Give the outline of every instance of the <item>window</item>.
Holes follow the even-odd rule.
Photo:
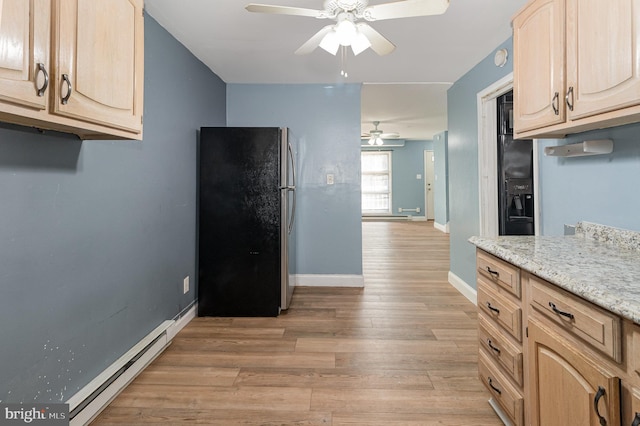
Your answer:
[[[391,205],[392,194],[391,187],[391,152],[372,152],[362,151],[361,156],[362,183],[361,187],[362,195],[362,215],[392,214]]]

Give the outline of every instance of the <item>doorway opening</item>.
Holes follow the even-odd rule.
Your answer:
[[[477,94],[478,130],[478,155],[480,236],[492,237],[499,235],[499,213],[498,176],[499,172],[497,143],[498,139],[498,104],[497,99],[513,90],[513,73],[512,72],[486,88]],[[537,140],[533,139],[533,202],[534,206],[533,219],[535,225],[534,234],[538,236],[539,230],[538,174]]]

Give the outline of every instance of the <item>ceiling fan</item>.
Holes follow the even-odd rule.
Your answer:
[[[369,47],[379,55],[385,55],[390,53],[395,49],[395,45],[364,21],[373,21],[443,14],[447,10],[450,0],[405,0],[368,6],[369,0],[324,0],[324,10],[250,3],[246,6],[246,10],[253,12],[302,16],[333,20],[337,23],[325,26],[294,52],[300,55],[312,53],[318,46],[335,56],[340,47],[351,46],[354,55],[358,55]]]
[[[383,139],[395,139],[399,138],[399,134],[396,132],[389,133],[385,133],[381,130],[378,129],[379,121],[374,121],[373,123],[375,128],[369,131],[369,133],[365,133],[361,135],[362,139],[369,139],[368,142],[369,145],[383,145],[384,142]]]

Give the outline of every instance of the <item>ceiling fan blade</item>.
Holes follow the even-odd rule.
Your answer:
[[[395,45],[366,23],[357,23],[357,29],[363,34],[367,37],[371,44],[371,49],[375,51],[378,55],[382,56],[386,55],[390,53],[395,49]]]
[[[315,34],[294,52],[297,55],[303,55],[308,54],[315,50],[319,46],[326,34],[333,31],[333,25],[327,25]]]
[[[399,133],[395,132],[392,132],[388,133],[383,133],[379,136],[383,139],[396,139],[400,137]]]
[[[366,19],[371,21],[422,16],[436,15],[443,14],[447,9],[449,5],[449,0],[405,0],[396,2],[376,5],[371,6],[365,9],[365,15]]]
[[[277,14],[291,15],[298,16],[305,16],[318,18],[322,18],[326,17],[323,15],[324,11],[305,8],[282,6],[259,4],[251,3],[246,6],[245,9],[250,12]]]

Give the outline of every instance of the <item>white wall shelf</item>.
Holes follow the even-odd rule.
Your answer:
[[[558,146],[545,147],[544,152],[546,156],[570,157],[585,156],[608,154],[613,152],[613,141],[609,139],[603,139],[599,140],[582,141],[584,142]]]

